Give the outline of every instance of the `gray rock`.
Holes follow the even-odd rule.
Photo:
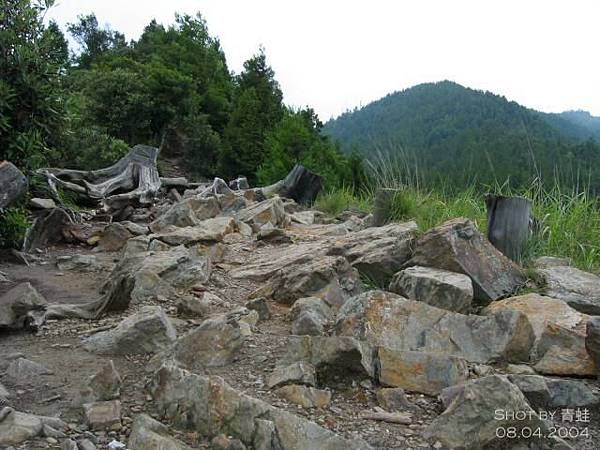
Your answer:
[[[553,409],[564,407],[574,408],[587,407],[591,407],[600,404],[600,398],[589,388],[585,382],[573,380],[548,378],[537,375],[510,375],[509,380],[519,388],[534,408],[543,409]]]
[[[422,301],[433,306],[455,312],[468,313],[473,299],[473,288],[471,280],[468,276],[441,269],[413,266],[399,272],[395,274],[390,285],[389,290],[412,300]]]
[[[276,367],[269,377],[267,384],[270,389],[288,384],[299,384],[311,386],[315,386],[316,380],[316,374],[315,369],[311,364],[304,362],[299,362],[284,366]]]
[[[215,217],[215,218],[203,220],[194,226],[176,228],[153,235],[154,238],[163,242],[169,245],[184,245],[189,246],[204,242],[221,242],[225,235],[233,233],[237,231],[237,224],[234,218],[228,217]]]
[[[32,208],[37,209],[52,209],[56,208],[56,204],[53,199],[37,198],[32,198],[29,200],[29,204]]]
[[[18,384],[26,384],[38,380],[40,376],[47,375],[51,375],[53,372],[46,367],[40,364],[24,358],[18,358],[10,363],[6,373],[8,377]]]
[[[596,370],[600,375],[600,317],[595,316],[589,319],[586,325],[586,333],[585,346],[588,353],[594,362]]]
[[[175,342],[172,352],[174,359],[187,368],[221,367],[230,364],[238,354],[244,342],[244,337],[241,332],[238,320],[223,315],[214,317],[206,320],[199,326],[193,329],[181,337]]]
[[[267,261],[261,260],[250,263],[241,268],[230,271],[230,275],[235,279],[247,279],[259,281],[264,285],[251,294],[251,298],[265,297],[287,305],[292,305],[297,299],[312,296],[321,298],[336,309],[349,297],[358,293],[362,292],[363,288],[358,272],[352,268],[344,257],[323,255],[322,245],[310,244],[303,244],[286,250],[281,257]]]
[[[55,429],[60,430],[65,428],[66,424],[59,419],[51,417],[33,415],[16,411],[8,407],[0,408],[0,446],[17,445],[27,440],[35,437],[41,435],[45,424]]]
[[[483,363],[502,360],[513,362],[528,361],[534,338],[533,328],[525,316],[517,311],[503,311],[486,317],[460,314],[433,307],[425,303],[409,300],[392,293],[381,291],[369,291],[348,300],[338,312],[334,330],[336,335],[353,337],[360,341],[365,341],[375,347],[380,346],[395,350],[404,350],[428,352],[437,352],[466,359],[471,362]]]
[[[412,253],[412,245],[418,228],[416,223],[411,221],[406,223],[394,223],[379,227],[372,227],[359,231],[350,233],[336,240],[333,247],[329,250],[329,254],[345,256],[358,271],[365,277],[381,286],[387,286],[394,274],[398,272],[409,259]]]
[[[223,434],[218,434],[220,435],[214,437],[211,441],[211,450],[245,450],[248,448],[238,439],[231,438]]]
[[[122,380],[112,360],[106,362],[103,366],[97,373],[90,377],[88,384],[96,400],[112,400],[118,398],[120,395],[120,391]]]
[[[132,450],[191,450],[191,448],[182,442],[170,436],[169,431],[167,426],[145,414],[139,414],[134,418],[128,442],[128,447]]]
[[[369,445],[360,440],[347,440],[305,419],[274,407],[260,400],[248,396],[233,389],[219,377],[193,374],[172,364],[165,364],[156,373],[150,389],[159,413],[169,421],[175,428],[186,430],[192,429],[200,435],[210,437],[224,434],[234,439],[238,439],[245,445],[260,449],[300,449],[345,450],[370,449]]]
[[[115,252],[121,250],[129,239],[133,237],[132,233],[128,231],[126,227],[119,223],[112,223],[105,228],[98,243],[98,247],[108,252]]]
[[[564,258],[548,256],[543,256],[536,258],[533,262],[533,266],[538,269],[554,267],[571,266],[572,262],[569,258]]]
[[[76,270],[85,272],[90,271],[99,270],[99,265],[95,256],[91,255],[77,255],[69,256],[58,256],[56,264],[58,269],[62,271],[71,270]]]
[[[276,196],[274,197],[263,201],[250,206],[241,210],[236,213],[236,218],[240,221],[250,225],[256,233],[264,224],[269,223],[275,227],[284,228],[289,222],[289,218],[285,212],[284,205],[280,197]]]
[[[121,425],[121,405],[119,400],[115,400],[111,401],[107,401],[83,404],[84,416],[85,421],[91,430],[119,429]]]
[[[331,400],[331,391],[319,389],[302,385],[287,385],[277,389],[277,394],[289,402],[296,404],[304,408],[324,408],[328,406]]]
[[[47,308],[47,302],[29,282],[25,282],[16,286],[4,294],[0,299],[0,328],[19,329],[30,327],[34,329],[42,325],[45,319],[45,312]]]
[[[292,326],[292,334],[297,335],[323,335],[325,330],[325,326],[332,321],[333,315],[333,311],[322,299],[315,297],[308,297],[297,300],[292,307],[289,314],[291,320],[293,321]]]
[[[444,448],[469,449],[480,449],[492,444],[501,444],[502,440],[495,433],[498,428],[514,427],[519,431],[525,427],[532,429],[540,428],[544,434],[548,432],[547,424],[541,420],[536,413],[530,406],[521,391],[504,377],[493,375],[463,384],[445,411],[432,422],[424,431],[424,437],[432,442],[439,441]],[[512,419],[516,412],[520,412],[528,416],[522,420]]]
[[[121,223],[129,232],[135,236],[142,236],[147,234],[150,232],[149,227],[145,225],[141,225],[130,221],[123,221],[125,222],[121,222]]]
[[[596,275],[582,271],[574,267],[562,266],[553,266],[538,271],[545,281],[544,293],[548,296],[562,300],[569,304],[574,309],[588,315],[600,315],[600,277]]]
[[[0,402],[2,402],[2,400],[7,401],[7,400],[10,396],[10,392],[5,388],[5,386],[0,383]]]
[[[271,319],[272,314],[270,308],[266,299],[262,297],[249,300],[245,305],[246,308],[257,311],[259,315],[259,320],[263,321]]]
[[[207,315],[210,309],[211,304],[209,300],[205,300],[204,298],[199,298],[193,295],[189,295],[183,297],[178,300],[176,306],[177,310],[177,314],[182,316],[189,317],[202,317]]]
[[[192,227],[197,225],[200,221],[216,217],[222,211],[218,201],[215,197],[199,198],[201,197],[191,197],[183,200],[175,204],[167,210],[156,220],[148,226],[153,233],[159,233],[175,227]]]
[[[151,240],[148,236],[137,236],[128,240],[122,250],[121,254],[123,259],[130,258],[141,253],[148,252]],[[168,247],[167,244],[160,243]],[[154,242],[161,242],[159,241],[151,241]]]
[[[382,388],[377,391],[377,400],[379,405],[384,409],[391,412],[396,411],[409,410],[415,407],[411,404],[406,395],[404,389],[400,388]]]
[[[396,387],[400,387],[409,391],[418,392],[433,396],[439,394],[443,389],[466,381],[469,374],[468,365],[464,359],[436,353],[405,351],[395,351],[381,347],[378,351],[379,373],[379,380],[382,385]]]
[[[90,352],[98,354],[138,354],[155,353],[169,347],[176,339],[176,333],[175,329],[162,309],[157,306],[145,306],[137,313],[126,318],[113,329],[95,334],[83,341],[83,347]]]
[[[78,444],[79,450],[98,450],[97,446],[89,439],[85,438],[80,440],[79,439]]]
[[[518,288],[525,283],[526,278],[522,270],[514,263],[497,250],[477,229],[473,221],[463,218],[459,218],[448,221],[429,231],[417,239],[414,255],[406,265],[433,267],[467,275],[472,279],[474,291],[474,299],[482,301],[496,300],[511,294]]]
[[[77,442],[71,439],[67,439],[61,442],[60,450],[79,450],[77,443]]]

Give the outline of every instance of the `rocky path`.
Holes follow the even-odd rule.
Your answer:
[[[0,309],[0,448],[128,449],[276,449],[561,448],[594,449],[600,447],[600,386],[596,380],[600,353],[600,327],[592,316],[600,302],[600,280],[592,274],[576,273],[586,283],[568,284],[560,274],[576,272],[565,261],[541,260],[539,271],[547,271],[552,295],[527,281],[524,271],[497,252],[467,220],[455,220],[418,237],[414,223],[369,227],[368,218],[330,219],[277,197],[259,202],[251,191],[201,196],[193,192],[154,208],[148,222],[112,224],[88,245],[57,245],[29,255],[29,265],[1,262]]]

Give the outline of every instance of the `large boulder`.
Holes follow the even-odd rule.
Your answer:
[[[369,445],[360,440],[347,440],[324,428],[303,418],[274,407],[262,401],[236,391],[219,377],[194,374],[171,364],[165,364],[156,373],[150,387],[150,391],[160,414],[177,428],[197,432],[200,436],[211,437],[223,434],[239,439],[247,446],[259,449],[305,449],[338,450],[369,449]]]
[[[40,382],[43,376],[52,374],[53,372],[45,366],[39,363],[21,357],[12,361],[9,365],[6,372],[7,377],[12,380],[14,384],[20,385],[38,382]]]
[[[473,283],[474,293],[474,298],[484,302],[501,298],[511,294],[527,280],[524,273],[519,267],[495,248],[477,229],[473,222],[464,218],[457,218],[446,222],[422,235],[416,242],[414,255],[407,264],[411,266],[416,265],[444,269],[453,272],[462,273],[470,277]]]
[[[230,271],[230,275],[235,279],[248,279],[260,282],[263,286],[251,294],[251,298],[265,297],[290,306],[298,299],[311,296],[319,297],[336,309],[348,298],[361,292],[363,287],[356,269],[352,268],[346,259],[340,256],[325,256],[322,252],[322,246],[318,244],[305,244],[290,246],[280,257],[266,260],[260,255],[258,261],[251,261],[243,267]]]
[[[410,258],[412,253],[412,246],[418,228],[416,223],[411,221],[404,223],[394,223],[379,227],[372,227],[359,231],[349,233],[334,241],[328,254],[345,256],[358,271],[364,276],[380,285],[387,285],[394,274],[399,271]]]
[[[325,303],[322,299],[315,297],[307,297],[296,301],[290,310],[289,317],[292,321],[292,334],[297,335],[324,335],[326,326],[333,320],[333,313],[331,307]]]
[[[184,245],[188,246],[204,242],[219,242],[223,240],[224,236],[236,232],[238,228],[235,219],[228,217],[217,217],[205,220],[200,222],[193,226],[169,229],[169,231],[164,232],[154,235],[153,237],[169,245]]]
[[[191,450],[191,448],[182,442],[172,437],[169,433],[168,427],[149,416],[145,414],[139,414],[134,418],[128,442],[128,447],[132,450]]]
[[[453,399],[445,411],[439,416],[425,429],[424,436],[433,442],[439,441],[443,448],[454,449],[478,450],[490,446],[503,444],[503,436],[496,434],[510,427],[515,427],[518,436],[522,429],[535,430],[539,428],[543,435],[548,433],[548,426],[531,407],[519,389],[504,377],[492,375],[464,384],[454,395]]]
[[[121,250],[125,246],[126,242],[134,236],[126,227],[119,223],[112,223],[105,228],[98,242],[98,247],[108,252],[113,252]]]
[[[348,300],[338,312],[335,331],[338,336],[351,336],[359,340],[368,342],[374,346],[381,346],[396,350],[405,350],[429,352],[439,352],[466,359],[471,362],[483,363],[501,360],[513,362],[527,361],[534,341],[534,334],[530,323],[524,315],[516,311],[504,311],[487,317],[455,313],[434,307],[422,302],[413,301],[392,293],[374,290],[354,297]]]
[[[554,410],[560,408],[576,408],[593,407],[600,404],[600,396],[596,395],[587,385],[585,382],[576,380],[547,378],[539,375],[509,375],[509,380],[520,389],[533,407],[540,410]]]
[[[65,236],[68,235],[67,229],[73,224],[72,218],[68,211],[62,208],[55,208],[53,209],[40,211],[37,215],[32,225],[27,231],[23,245],[23,251],[27,252],[31,252],[37,249],[44,249],[48,244],[61,242],[65,240]]]
[[[438,395],[442,389],[461,383],[467,380],[469,373],[467,363],[464,359],[437,353],[406,351],[394,351],[381,346],[378,350],[379,378],[380,383],[386,386],[400,387],[408,391],[420,392],[429,395]]]
[[[159,233],[174,227],[192,227],[196,225],[201,221],[215,217],[222,211],[216,196],[202,198],[196,196],[188,198],[176,203],[167,210],[157,219],[148,226],[153,233]]]
[[[179,338],[175,343],[172,352],[174,359],[188,369],[193,369],[224,366],[230,364],[238,354],[243,344],[244,340],[238,321],[225,315],[221,315],[206,320],[200,325]]]
[[[440,269],[414,266],[403,270],[395,274],[390,285],[389,290],[412,300],[422,301],[433,306],[455,312],[468,313],[473,299],[473,288],[471,279],[465,275]]]
[[[531,324],[535,335],[535,342],[532,348],[531,359],[537,371],[548,374],[563,375],[589,376],[594,374],[595,370],[593,362],[585,347],[587,315],[580,313],[561,300],[536,294],[528,294],[497,301],[492,304],[485,309],[485,314],[495,314],[502,311],[517,311],[525,315]]]
[[[13,164],[7,161],[0,161],[0,209],[4,208],[8,206],[23,195],[24,195],[28,188],[28,181],[24,174]]]
[[[155,306],[146,306],[141,308],[139,312],[126,318],[113,329],[97,333],[84,340],[83,347],[90,352],[98,354],[112,354],[116,355],[129,354],[141,354],[154,353],[166,349],[176,341],[176,333],[175,329],[161,307]]]
[[[29,282],[25,282],[16,286],[4,294],[0,299],[0,328],[19,329],[30,327],[35,328],[39,327],[44,321],[44,317],[47,306],[47,302]]]
[[[568,266],[554,266],[540,269],[537,271],[543,278],[545,282],[544,293],[551,297],[557,298],[566,302],[573,308],[583,313],[591,315],[600,315],[600,277],[596,275],[582,271],[576,268]]]

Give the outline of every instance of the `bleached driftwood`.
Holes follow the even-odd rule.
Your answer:
[[[110,210],[118,210],[131,203],[136,203],[142,205],[148,205],[152,203],[161,185],[157,167],[158,148],[141,145],[135,145],[128,154],[113,165],[99,170],[88,171],[54,168],[39,169],[37,173],[46,178],[48,184],[56,199],[60,201],[58,187],[75,192],[87,198],[101,202]]]

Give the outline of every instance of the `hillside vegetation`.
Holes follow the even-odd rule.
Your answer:
[[[325,125],[324,132],[341,143],[342,148],[347,152],[355,149],[368,158],[389,155],[400,161],[411,174],[430,185],[442,183],[460,188],[474,184],[503,184],[507,179],[512,187],[525,187],[534,179],[541,179],[548,185],[558,184],[564,187],[588,188],[596,192],[600,189],[600,145],[592,139],[596,132],[597,119],[584,120],[582,113],[567,113],[560,115],[550,115],[531,110],[491,93],[469,89],[449,81],[426,83],[389,95],[362,108],[345,113]]]

